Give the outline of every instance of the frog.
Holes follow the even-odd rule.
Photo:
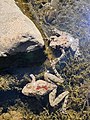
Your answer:
[[[55,47],[59,46],[65,50],[67,48],[71,49],[72,53],[74,53],[74,57],[76,58],[80,56],[81,56],[80,47],[79,43],[80,45],[80,40],[78,38],[74,38],[71,34],[63,31],[58,30],[57,28],[53,28],[52,31],[53,35],[51,36],[50,37],[50,46],[53,48],[57,48]]]
[[[23,86],[22,93],[27,96],[33,95],[34,96],[40,95],[38,96],[44,96],[45,94],[49,94],[49,102],[51,107],[59,106],[58,105],[63,99],[64,101],[62,108],[64,111],[66,107],[66,106],[69,93],[69,91],[67,91],[67,90],[61,93],[56,97],[56,96],[58,85],[62,84],[64,81],[64,80],[59,77],[57,77],[57,76],[53,74],[48,71],[44,73],[44,78],[42,79],[38,79],[37,81],[35,75],[31,74],[30,75],[30,76],[32,80],[29,84],[28,82],[24,87]]]

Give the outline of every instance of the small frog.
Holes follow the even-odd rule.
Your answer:
[[[63,48],[63,49],[66,48],[71,48],[74,53],[74,56],[77,57],[81,55],[80,51],[80,47],[79,43],[80,43],[79,39],[75,39],[72,35],[66,32],[58,30],[58,29],[55,28],[52,30],[54,35],[50,37],[50,46],[54,48],[57,46],[59,46]]]
[[[60,78],[55,75],[52,74],[48,72],[45,72],[44,75],[44,80],[36,80],[35,76],[32,74],[30,76],[32,79],[31,83],[26,84],[22,90],[22,92],[23,94],[28,96],[31,95],[35,95],[33,96],[38,95],[42,96],[49,93],[49,102],[52,107],[53,107],[59,104],[63,99],[68,97],[69,92],[67,91],[62,92],[61,94],[56,97],[57,90],[58,84],[60,84],[64,82],[64,80]],[[63,108],[65,108],[66,104],[66,98],[64,101]]]

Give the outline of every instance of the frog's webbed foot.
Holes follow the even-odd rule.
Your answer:
[[[67,95],[70,93],[67,91],[66,91],[62,93],[57,97],[56,96],[57,89],[54,89],[49,95],[49,101],[51,106],[53,107],[57,105],[66,97],[67,99]],[[64,102],[62,109],[63,108],[64,111],[66,107],[66,100],[67,102],[66,98]],[[56,97],[56,98],[55,99],[55,97]]]

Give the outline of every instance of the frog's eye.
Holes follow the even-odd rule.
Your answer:
[[[56,38],[52,37],[51,40],[54,40]]]
[[[55,35],[58,37],[62,36],[61,35],[57,33]]]

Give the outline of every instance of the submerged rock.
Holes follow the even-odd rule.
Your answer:
[[[28,52],[33,51],[43,46],[44,44],[43,39],[40,32],[39,31],[36,27],[34,23],[27,17],[22,13],[15,3],[15,1],[13,0],[0,0],[0,56],[5,56],[15,54],[21,52]]]

